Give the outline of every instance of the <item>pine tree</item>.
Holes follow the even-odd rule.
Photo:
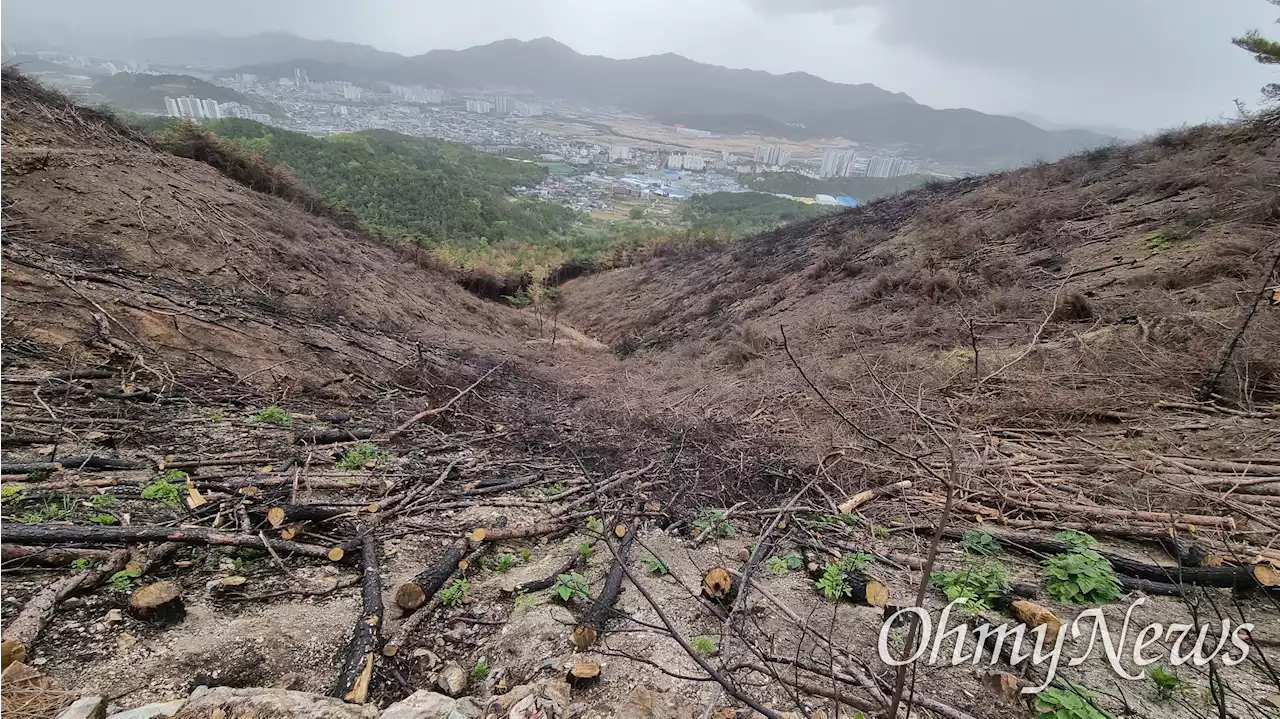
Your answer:
[[[1256,61],[1265,64],[1280,64],[1280,42],[1263,37],[1258,30],[1250,30],[1243,35],[1232,39],[1233,44],[1253,54]],[[1262,88],[1264,99],[1270,101],[1280,101],[1280,83],[1270,83]],[[1274,5],[1280,6],[1280,0],[1266,0]]]

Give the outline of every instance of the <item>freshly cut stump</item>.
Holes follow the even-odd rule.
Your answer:
[[[574,690],[579,690],[588,688],[594,685],[599,681],[601,673],[601,665],[591,662],[579,662],[572,665],[567,674],[566,680]]]
[[[722,567],[712,567],[705,574],[702,583],[702,595],[712,601],[722,604],[730,603],[736,598],[738,588],[729,571]]]
[[[130,615],[140,620],[158,624],[167,624],[179,622],[185,617],[186,611],[179,586],[170,581],[159,581],[141,587],[133,592],[129,598],[128,609]]]

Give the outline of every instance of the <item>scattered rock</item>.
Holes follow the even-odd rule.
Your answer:
[[[348,704],[339,699],[303,692],[275,689],[218,687],[211,689],[198,689],[193,692],[177,715],[177,719],[260,719],[265,716],[274,719],[375,719],[378,714],[376,706]]]
[[[690,705],[680,706],[680,703],[671,701],[666,692],[660,691],[648,685],[642,684],[634,688],[627,697],[619,712],[619,716],[624,716],[630,719],[688,719],[693,716],[693,710]]]
[[[418,691],[402,700],[393,704],[382,713],[380,719],[445,719],[453,714],[457,710],[458,701],[449,697],[424,689]]]
[[[111,719],[156,719],[160,717],[170,717],[178,713],[185,703],[186,699],[179,699],[169,702],[148,704],[134,709],[111,715]]]
[[[273,688],[289,690],[297,690],[305,684],[305,678],[300,674],[293,672],[287,672],[280,677],[277,681],[273,683]]]
[[[1018,677],[1008,672],[992,672],[983,677],[983,684],[995,695],[1006,700],[1017,700],[1021,687]]]
[[[57,719],[102,719],[105,715],[107,701],[105,697],[99,696],[86,696],[73,703],[58,715]]]
[[[121,609],[117,608],[113,608],[107,612],[104,621],[108,624],[118,623],[124,621],[123,613]]]
[[[447,716],[447,719],[478,719],[484,714],[484,710],[480,707],[470,698],[462,698],[457,701],[455,706],[451,713]]]
[[[468,687],[468,679],[467,672],[460,666],[453,662],[449,662],[441,670],[437,682],[439,687],[448,695],[454,697],[460,696],[466,692]]]

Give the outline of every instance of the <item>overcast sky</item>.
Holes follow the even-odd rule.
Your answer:
[[[937,107],[969,107],[990,112],[1033,112],[1060,122],[1122,125],[1144,130],[1233,114],[1233,98],[1255,101],[1260,85],[1276,80],[1276,69],[1260,66],[1228,40],[1250,27],[1280,37],[1276,7],[1261,0],[644,0],[232,0],[6,0],[2,6],[4,39],[34,23],[73,23],[76,33],[163,35],[204,31],[235,35],[281,30],[312,38],[350,41],[411,55],[437,48],[459,49],[504,38],[553,37],[581,52],[618,57],[674,52],[702,62],[780,72],[803,70],[836,82],[872,82]]]

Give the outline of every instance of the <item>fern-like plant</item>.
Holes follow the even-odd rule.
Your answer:
[[[1120,597],[1123,590],[1109,561],[1091,548],[1055,556],[1044,562],[1046,589],[1050,596],[1059,601],[1077,604],[1095,604],[1112,602]]]

